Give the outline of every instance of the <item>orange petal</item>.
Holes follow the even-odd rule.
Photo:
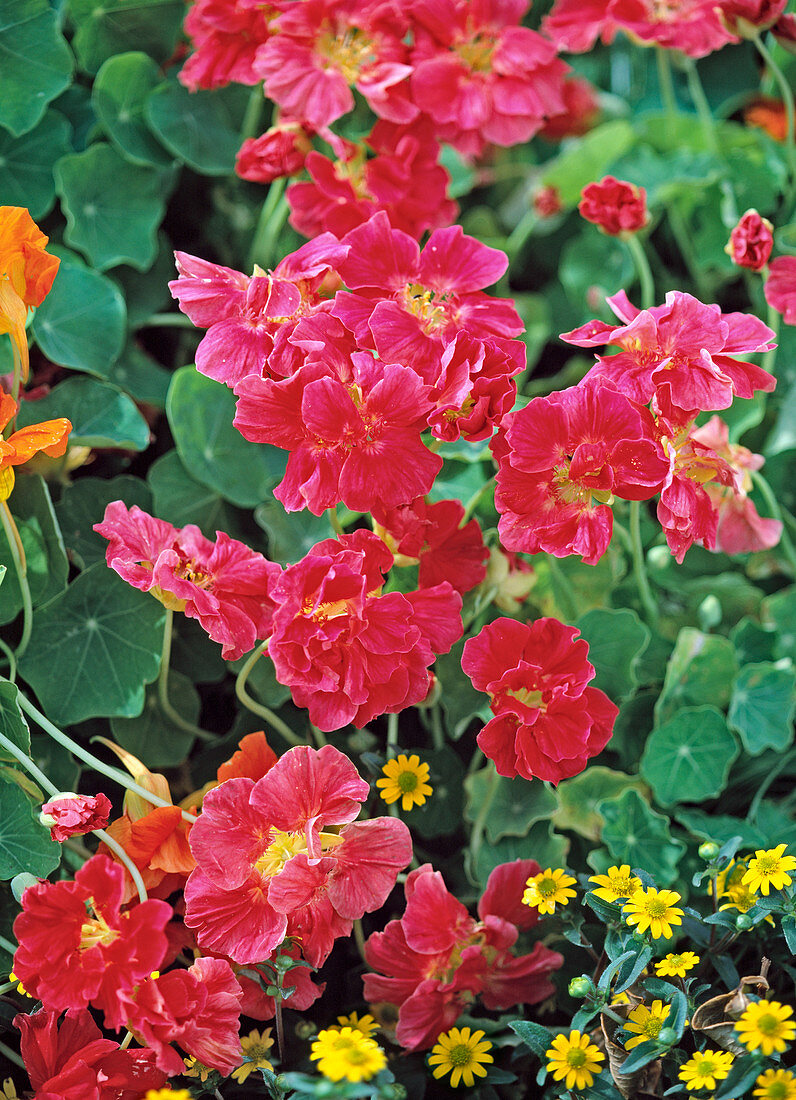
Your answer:
[[[64,418],[58,418],[19,429],[9,437],[8,442],[15,448],[16,457],[10,461],[14,465],[19,465],[27,461],[35,454],[42,451],[52,457],[61,457],[66,451],[68,436],[72,429],[70,421]]]
[[[0,206],[0,278],[6,276],[26,306],[39,306],[50,289],[60,264],[59,258],[44,252],[49,239],[38,227],[25,207]]]
[[[0,334],[9,333],[20,360],[22,377],[23,381],[27,379],[29,370],[29,356],[27,338],[25,327],[27,316],[27,308],[26,304],[13,285],[0,271]],[[0,253],[0,264],[3,257]]]
[[[229,759],[218,767],[217,778],[219,783],[231,778],[247,777],[256,781],[266,774],[277,761],[276,755],[267,742],[264,731],[257,731],[243,737],[239,744],[239,748]]]

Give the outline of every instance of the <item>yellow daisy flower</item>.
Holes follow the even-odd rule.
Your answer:
[[[17,1092],[12,1078],[6,1078],[2,1083],[0,1094],[1,1100],[19,1100]]]
[[[688,971],[697,966],[700,961],[700,956],[690,951],[679,953],[670,953],[655,963],[655,969],[658,977],[676,977],[685,978]]]
[[[671,925],[681,925],[683,910],[676,907],[676,903],[681,899],[681,895],[675,891],[650,888],[643,888],[636,891],[622,908],[627,925],[635,925],[640,934],[648,930],[654,939],[663,937],[668,939],[672,937]]]
[[[232,1072],[231,1077],[239,1083],[244,1083],[252,1073],[260,1069],[266,1069],[273,1072],[273,1066],[267,1056],[274,1044],[270,1027],[261,1033],[257,1029],[253,1030],[246,1036],[241,1036],[241,1053],[244,1060],[242,1064]]]
[[[553,1074],[554,1080],[559,1081],[564,1080],[566,1089],[590,1087],[593,1083],[593,1076],[602,1072],[602,1067],[598,1063],[605,1060],[605,1056],[596,1045],[590,1043],[588,1036],[574,1029],[569,1035],[560,1034],[552,1041],[551,1046],[545,1053],[548,1060],[546,1069]]]
[[[781,1053],[787,1049],[787,1044],[796,1037],[796,1023],[793,1019],[793,1009],[776,1001],[759,1001],[750,1003],[735,1025],[739,1040],[750,1051],[759,1050],[766,1058],[776,1052]]]
[[[691,1090],[708,1089],[715,1089],[718,1081],[722,1080],[728,1076],[734,1057],[732,1053],[712,1050],[707,1050],[703,1052],[696,1052],[688,1061],[684,1063],[679,1072],[679,1077]]]
[[[342,1027],[349,1027],[360,1032],[367,1038],[372,1038],[373,1034],[379,1030],[379,1024],[372,1015],[366,1014],[361,1017],[356,1012],[352,1012],[349,1016],[337,1016],[338,1024]]]
[[[631,897],[634,892],[642,887],[641,880],[631,874],[630,865],[611,866],[604,875],[591,876],[588,881],[598,884],[592,891],[596,896],[608,902],[614,902],[620,899]]]
[[[566,906],[570,899],[576,897],[576,891],[569,888],[577,882],[575,878],[568,875],[564,869],[548,869],[526,880],[526,889],[522,898],[523,904],[539,909],[540,914],[554,914],[556,905]]]
[[[796,869],[796,857],[784,855],[787,845],[783,843],[771,850],[756,850],[755,857],[749,860],[749,868],[743,877],[742,882],[749,885],[752,890],[761,892],[767,897],[771,887],[779,891],[792,884],[792,879],[788,872]]]
[[[191,1094],[188,1090],[182,1089],[174,1090],[170,1088],[164,1088],[155,1090],[151,1089],[144,1094],[143,1100],[194,1100]]]
[[[428,1060],[429,1066],[435,1066],[433,1073],[434,1078],[439,1079],[450,1072],[450,1086],[456,1089],[462,1081],[465,1087],[472,1087],[476,1076],[484,1077],[488,1074],[482,1063],[491,1063],[495,1060],[489,1052],[492,1048],[492,1043],[487,1040],[482,1041],[485,1034],[483,1030],[472,1031],[469,1027],[460,1028],[453,1027],[448,1032],[440,1034]]]
[[[185,1068],[182,1075],[197,1078],[203,1083],[207,1082],[210,1075],[213,1071],[213,1069],[202,1064],[193,1056],[189,1056],[184,1059]]]
[[[331,1028],[320,1031],[312,1046],[310,1058],[318,1062],[318,1071],[332,1081],[346,1080],[351,1082],[368,1081],[386,1066],[386,1055],[374,1040],[366,1037],[359,1031],[350,1027],[345,1027],[341,1029]]]
[[[796,1078],[791,1071],[780,1069],[768,1069],[757,1078],[755,1083],[758,1087],[754,1090],[752,1095],[759,1100],[796,1100]]]
[[[670,1005],[664,1003],[660,1000],[654,1000],[651,1007],[641,1004],[631,1011],[624,1026],[625,1030],[632,1033],[634,1037],[624,1041],[625,1049],[630,1050],[648,1040],[657,1040],[659,1035],[670,1012]]]
[[[380,790],[380,796],[389,805],[401,798],[401,807],[405,812],[410,810],[416,805],[423,805],[434,790],[428,783],[429,777],[429,766],[425,763],[421,764],[418,754],[408,756],[402,754],[395,758],[387,761],[382,770],[384,778],[378,779],[375,784]]]
[[[8,975],[9,980],[17,983],[17,991],[21,994],[25,996],[31,996],[13,971],[10,971]]]
[[[758,896],[755,891],[742,882],[749,868],[748,861],[739,859],[716,877],[716,895],[718,899],[728,899],[718,908],[722,910],[735,909],[745,913],[758,901]]]

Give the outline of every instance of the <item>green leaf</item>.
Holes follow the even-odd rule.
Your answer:
[[[578,203],[582,189],[585,185],[604,176],[609,166],[629,149],[635,140],[634,130],[627,121],[615,120],[596,127],[584,137],[570,145],[545,165],[540,178],[540,185],[557,187],[564,207]]]
[[[37,342],[49,359],[58,364],[107,379],[110,367],[121,351],[125,341],[126,313],[124,300],[118,289],[109,279],[90,269],[63,262],[50,292],[36,312],[32,327]]]
[[[16,784],[8,782],[0,777],[0,880],[10,880],[20,873],[28,872],[39,877],[46,877],[59,865],[62,846],[52,840],[47,829],[37,820],[37,814],[28,798]]]
[[[464,769],[458,755],[449,747],[445,745],[442,749],[419,751],[421,762],[429,765],[429,782],[433,791],[423,806],[416,806],[408,813],[399,810],[399,814],[411,828],[424,837],[448,835],[456,831],[460,826],[462,817]]]
[[[70,14],[77,28],[74,44],[81,67],[94,74],[106,59],[129,50],[139,50],[151,56],[158,63],[166,62],[173,54],[185,13],[184,5],[177,0],[86,0],[70,0]]]
[[[525,837],[505,837],[495,844],[482,844],[477,856],[474,870],[479,883],[484,887],[493,869],[501,864],[519,859],[533,858],[543,867],[564,866],[570,845],[568,838],[554,832],[551,823],[546,821],[538,821],[531,828]]]
[[[26,754],[30,754],[30,731],[26,720],[18,705],[18,690],[16,685],[6,680],[0,680],[0,733]],[[0,760],[14,763],[19,766],[17,759],[4,747],[0,745]]]
[[[189,523],[197,524],[208,539],[215,539],[217,530],[222,530],[234,537],[245,538],[240,526],[239,513],[223,499],[220,494],[197,481],[188,473],[176,450],[171,450],[153,463],[147,475],[153,496],[154,514],[179,528]]]
[[[64,540],[70,551],[78,557],[82,568],[105,560],[105,553],[108,545],[107,540],[93,531],[93,525],[102,521],[107,504],[120,499],[129,507],[137,505],[144,510],[152,512],[152,496],[145,482],[131,476],[122,476],[108,480],[88,477],[81,478],[66,487],[55,509],[63,534]]]
[[[589,644],[589,660],[595,667],[597,675],[590,685],[606,692],[616,702],[630,693],[637,685],[638,681],[635,674],[635,665],[650,642],[650,631],[632,610],[594,609],[581,617],[575,622],[582,636]]]
[[[173,159],[154,137],[144,118],[144,104],[150,92],[161,83],[160,69],[153,59],[138,50],[109,57],[100,68],[93,86],[92,99],[97,116],[108,137],[126,159],[136,164],[153,165],[159,167],[168,167]]]
[[[721,713],[712,706],[680,709],[671,720],[655,729],[649,738],[640,764],[641,774],[653,789],[657,801],[664,807],[684,802],[698,802],[718,796],[724,788],[731,765],[738,756],[738,746]]]
[[[19,475],[10,502],[11,510],[17,522],[27,559],[27,577],[34,606],[41,604],[65,588],[68,572],[68,566],[63,541],[46,484],[39,475]],[[5,532],[0,530],[0,561],[8,570],[0,590],[0,622],[11,621],[22,607],[22,595]]]
[[[725,707],[729,702],[732,682],[738,670],[734,647],[728,639],[714,635],[707,635],[692,627],[685,627],[679,633],[674,650],[668,664],[664,686],[655,709],[657,723],[667,722],[681,707],[711,704],[717,707]]]
[[[777,632],[774,653],[775,658],[789,658],[796,663],[796,586],[790,586],[764,599],[761,609],[761,614],[764,622],[771,624]]]
[[[176,766],[186,759],[195,740],[194,735],[176,726],[164,715],[159,703],[157,684],[147,686],[144,708],[140,715],[132,718],[112,717],[110,723],[116,742],[152,768]],[[192,683],[188,678],[172,670],[169,675],[168,684],[169,701],[176,711],[189,722],[197,723],[201,706],[199,696]]]
[[[553,1037],[550,1031],[541,1025],[528,1021],[517,1020],[509,1022],[509,1026],[520,1038],[541,1060],[546,1061],[546,1053],[550,1046]]]
[[[598,300],[616,291],[618,287],[628,287],[633,279],[634,267],[626,246],[616,238],[600,234],[594,226],[587,226],[562,248],[559,272],[559,278],[570,300],[580,311],[585,308],[583,303],[596,296]],[[587,315],[592,316],[592,311],[587,308]]]
[[[600,765],[592,765],[579,775],[561,782],[556,789],[555,796],[559,804],[552,815],[552,822],[558,830],[571,830],[588,839],[594,841],[599,840],[604,819],[597,806],[605,799],[614,797],[622,791],[632,787],[643,792],[645,789],[639,778],[615,771]]]
[[[43,710],[57,724],[68,725],[91,717],[118,715],[133,717],[141,713],[145,696],[144,684],[153,681],[159,672],[165,612],[156,600],[129,585],[101,562],[80,574],[65,591],[40,610],[35,617],[30,644],[20,662],[20,672],[38,696]]]
[[[461,667],[461,660],[464,643],[463,639],[455,645],[448,654],[439,656],[433,668],[442,689],[441,704],[446,716],[446,726],[451,737],[456,740],[462,736],[474,718],[481,717],[485,721],[492,716],[489,710],[487,696],[475,689]]]
[[[205,175],[229,175],[234,169],[235,157],[240,146],[240,126],[243,112],[249,93],[248,89],[232,86],[220,90],[191,92],[175,79],[161,84],[148,98],[145,107],[145,119],[164,146],[191,167]]]
[[[45,733],[34,733],[31,737],[31,755],[37,765],[60,791],[77,791],[81,768],[79,764],[67,749]]]
[[[796,673],[792,667],[784,668],[769,662],[745,665],[735,681],[728,717],[729,723],[740,735],[746,751],[755,757],[768,748],[784,751],[792,742],[794,737],[793,720],[796,709]]]
[[[73,66],[72,54],[58,27],[58,17],[46,0],[3,0],[0,4],[0,103],[2,107],[0,126],[18,136],[34,128],[41,119],[48,104],[71,83]]]
[[[653,811],[635,789],[628,789],[617,799],[600,803],[597,808],[605,820],[601,837],[616,863],[642,868],[652,875],[661,886],[670,886],[678,877],[678,864],[686,850],[686,846],[671,836],[668,818]]]
[[[111,277],[121,288],[126,302],[128,322],[131,329],[136,329],[145,323],[155,314],[168,306],[172,301],[168,288],[168,283],[175,275],[174,257],[171,242],[161,231],[158,235],[158,252],[153,265],[143,272],[125,265],[114,268]]]
[[[84,151],[61,158],[55,166],[56,187],[67,219],[65,241],[86,255],[100,272],[124,262],[143,271],[151,266],[157,254],[156,231],[163,218],[170,182],[169,174],[147,167],[129,164],[109,143],[95,143]]]
[[[167,416],[181,460],[195,479],[220,493],[224,498],[241,507],[252,507],[269,498],[271,492],[283,475],[286,463],[286,452],[268,445],[249,442],[233,427],[236,401],[234,394],[226,387],[200,374],[191,366],[177,370],[170,387],[166,406]]]
[[[254,515],[255,521],[268,535],[268,557],[284,565],[293,563],[299,560],[318,542],[334,536],[326,511],[318,518],[307,510],[299,512],[287,513],[279,502],[271,500],[257,506]]]
[[[468,796],[464,812],[465,819],[473,823],[493,781],[497,786],[485,823],[485,834],[488,841],[494,843],[507,836],[524,837],[536,822],[550,819],[557,806],[557,795],[542,781],[531,783],[522,778],[511,779],[501,776],[493,777],[491,766],[467,777],[464,784]]]
[[[34,220],[39,220],[51,210],[55,202],[55,187],[52,170],[56,161],[71,150],[69,139],[70,125],[58,112],[49,111],[35,129],[18,137],[0,129],[0,202],[4,205],[26,206]]]
[[[776,634],[771,630],[765,630],[754,620],[748,617],[743,617],[730,632],[730,638],[735,646],[738,662],[740,666],[750,663],[771,660],[774,656],[774,649],[776,641]]]
[[[104,381],[88,377],[70,378],[59,384],[48,394],[35,402],[22,402],[18,420],[20,426],[38,422],[46,418],[66,416],[74,427],[69,438],[70,444],[91,447],[117,447],[137,451],[143,451],[149,444],[149,427],[131,399],[117,388]]]
[[[109,369],[108,380],[132,396],[136,402],[150,404],[164,410],[172,374],[144,352],[131,340]]]

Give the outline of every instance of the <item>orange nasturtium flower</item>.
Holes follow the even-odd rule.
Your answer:
[[[25,328],[28,308],[39,306],[51,288],[60,263],[59,258],[44,251],[49,239],[36,225],[25,207],[0,206],[0,334],[9,333],[19,355],[23,379],[27,377],[28,365],[28,349]]]
[[[5,439],[0,438],[0,501],[6,501],[13,490],[15,479],[14,466],[22,465],[40,451],[52,457],[60,457],[66,452],[67,438],[73,427],[67,418],[57,418],[19,429]],[[2,432],[17,412],[17,404],[11,395],[3,393],[0,397],[0,432]]]

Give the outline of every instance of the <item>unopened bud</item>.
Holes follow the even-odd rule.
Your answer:
[[[738,931],[748,931],[754,927],[754,920],[745,913],[741,913],[736,917],[735,926]]]
[[[569,993],[573,998],[582,999],[586,998],[595,990],[592,981],[583,975],[572,979],[569,984],[568,989]]]
[[[698,850],[698,854],[700,858],[706,861],[713,861],[718,855],[720,850],[719,845],[712,841],[706,841],[699,846]]]
[[[666,1046],[671,1046],[678,1041],[677,1033],[673,1028],[665,1027],[659,1032],[658,1039],[659,1044]]]

